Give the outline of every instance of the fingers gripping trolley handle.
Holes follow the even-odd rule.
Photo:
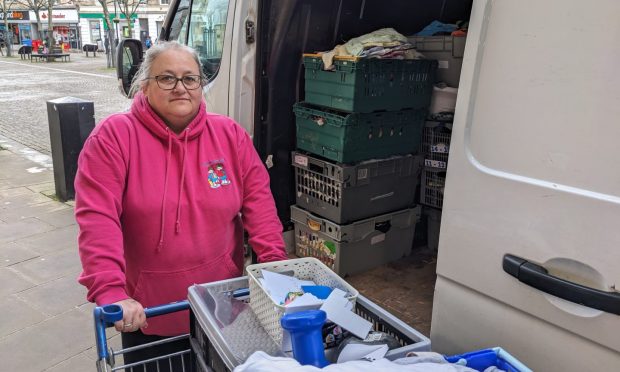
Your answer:
[[[110,354],[108,350],[105,329],[112,326],[117,321],[122,320],[123,316],[122,306],[111,304],[96,307],[93,311],[94,317],[94,323],[98,360],[110,363]],[[179,311],[189,309],[189,302],[187,300],[156,306],[144,309],[146,318],[167,314]]]

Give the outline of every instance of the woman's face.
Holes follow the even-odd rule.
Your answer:
[[[190,122],[197,115],[201,101],[202,91],[201,87],[191,90],[186,89],[182,82],[178,81],[174,89],[170,90],[165,90],[160,88],[154,79],[149,79],[143,91],[153,109],[176,134],[180,133]],[[162,75],[170,75],[179,78],[189,75],[200,75],[199,67],[192,56],[188,52],[176,50],[176,51],[171,50],[163,53],[155,59],[151,68],[151,73],[150,78]]]

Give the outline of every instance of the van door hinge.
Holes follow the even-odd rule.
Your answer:
[[[245,21],[246,42],[245,43],[250,44],[255,42],[255,24],[251,19],[250,21],[249,19]]]

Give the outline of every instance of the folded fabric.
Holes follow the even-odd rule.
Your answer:
[[[428,25],[422,30],[415,35],[420,36],[432,36],[438,34],[450,34],[458,28],[456,24],[446,24],[439,21],[435,20]]]
[[[301,366],[294,358],[274,357],[269,355],[261,351],[257,351],[250,356],[243,364],[235,368],[233,372],[279,372],[283,371],[292,372],[366,372],[389,371],[416,372],[476,372],[476,370],[470,368],[462,365],[449,363],[439,354],[430,352],[418,353],[420,355],[398,359],[393,361],[383,358],[371,362],[367,361],[352,361],[335,364],[331,364],[321,369],[316,367],[307,365]],[[501,372],[497,368],[493,372]]]
[[[367,34],[351,39],[342,45],[337,45],[333,50],[321,53],[324,69],[328,70],[332,69],[334,56],[347,56],[352,57],[357,56],[361,56],[365,50],[375,47],[389,48],[398,47],[408,42],[407,38],[392,28],[383,28]],[[403,58],[408,58],[416,54],[401,53]]]

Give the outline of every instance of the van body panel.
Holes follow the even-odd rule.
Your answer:
[[[613,19],[620,11],[620,3],[610,0],[597,2],[597,6],[578,2],[528,0],[517,2],[480,1],[474,3],[463,64],[452,136],[443,207],[431,335],[434,350],[449,353],[466,352],[476,346],[502,346],[534,370],[599,370],[583,363],[584,358],[604,366],[620,365],[620,339],[613,330],[620,329],[620,317],[560,299],[525,285],[502,270],[502,259],[505,254],[512,254],[541,265],[555,276],[597,289],[612,292],[620,279],[620,235],[616,226],[620,216],[620,175],[613,171],[620,155],[616,142],[620,135],[617,119],[620,114],[620,77],[617,73],[617,62],[620,58],[619,25]],[[518,30],[510,26],[513,19],[520,19]]]
[[[238,6],[234,9],[234,15],[231,62],[232,64],[229,75],[230,82],[229,97],[229,105],[228,112],[231,117],[246,129],[246,130],[253,137],[254,127],[254,104],[255,98],[254,91],[256,75],[256,41],[248,42],[246,39],[246,25],[254,24],[254,31],[256,34],[257,14],[257,0],[239,1]],[[229,13],[233,11],[229,8]]]
[[[499,345],[535,372],[576,371],[617,371],[620,364],[620,357],[616,351],[560,327],[550,326],[545,320],[522,311],[516,311],[513,307],[477,291],[468,288],[443,276],[439,276],[436,283],[432,318],[434,326],[431,330],[433,351],[441,352],[452,355],[466,351],[477,350]],[[438,332],[435,328],[438,324],[442,332]],[[610,329],[607,333],[618,333]]]

